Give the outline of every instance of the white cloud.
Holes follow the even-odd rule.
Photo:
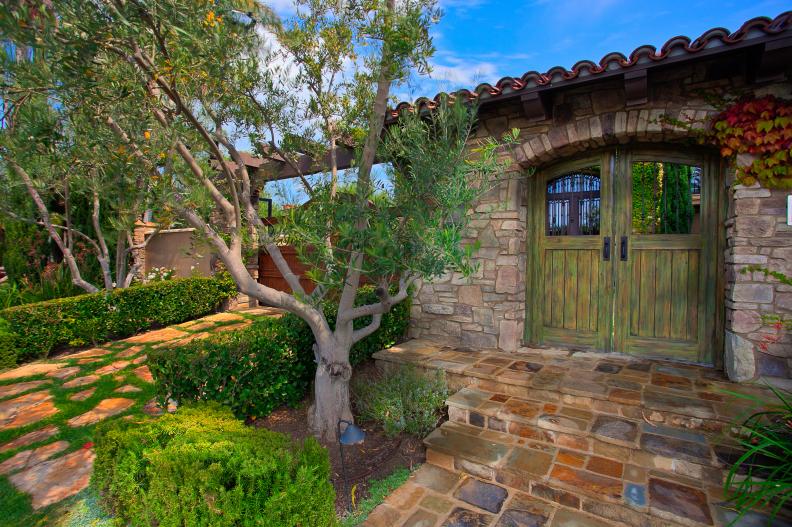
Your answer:
[[[478,83],[487,81],[494,82],[498,69],[494,63],[490,62],[464,62],[460,61],[455,64],[433,64],[431,73],[428,77],[437,82],[445,82],[457,86],[457,88],[467,87],[471,87]]]
[[[286,16],[294,14],[296,10],[296,8],[294,0],[266,0],[265,4],[278,14],[280,16]]]

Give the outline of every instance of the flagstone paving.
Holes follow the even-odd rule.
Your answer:
[[[121,361],[115,361],[107,365],[100,368],[95,371],[95,375],[101,376],[116,372],[121,370],[128,366],[132,362],[123,360]]]
[[[6,477],[17,490],[29,495],[32,510],[43,510],[81,491],[89,483],[95,456],[91,439],[94,428],[98,423],[117,418],[131,418],[145,414],[160,415],[166,411],[175,411],[177,405],[171,400],[166,410],[159,407],[154,398],[153,377],[146,363],[148,349],[175,341],[181,344],[220,331],[232,331],[248,325],[257,316],[280,316],[279,312],[269,307],[237,312],[220,313],[177,326],[163,328],[116,342],[26,365],[0,373],[0,477]]]
[[[93,388],[89,388],[85,390],[80,391],[68,396],[69,400],[74,401],[83,401],[91,396],[95,393],[96,389],[95,387]]]
[[[72,427],[78,427],[93,424],[105,419],[123,412],[132,406],[136,401],[124,398],[111,398],[102,400],[96,407],[83,414],[79,415],[68,420],[67,424]]]
[[[84,386],[95,382],[99,380],[100,376],[93,374],[75,378],[63,384],[62,387],[67,389]]]
[[[58,413],[58,408],[54,405],[51,394],[46,391],[33,392],[13,399],[0,402],[0,430],[22,427],[36,422]]]
[[[653,360],[551,349],[522,349],[517,352],[454,349],[415,339],[374,354],[379,366],[386,369],[408,364],[421,368],[445,370],[452,394],[447,400],[449,420],[426,437],[427,463],[371,513],[364,525],[371,527],[601,527],[606,526],[683,527],[726,526],[734,517],[722,492],[727,466],[722,460],[736,443],[733,424],[748,416],[756,406],[726,390],[772,400],[765,386],[733,384],[711,368]],[[767,524],[767,518],[753,513],[735,526]],[[785,519],[776,519],[774,526],[791,526]]]
[[[41,380],[39,381],[35,381],[23,382],[0,387],[0,399],[20,394],[40,387],[50,383],[46,380]]]
[[[40,463],[9,477],[9,479],[18,489],[31,495],[33,508],[38,509],[57,502],[77,493],[86,487],[90,481],[95,455],[92,449],[84,448],[50,461]]]
[[[70,444],[65,441],[57,441],[34,449],[22,451],[0,464],[0,474],[5,474],[31,467],[41,462],[66,449]]]
[[[0,373],[0,381],[23,378],[48,373],[66,366],[66,363],[58,362],[54,362],[52,363],[38,363],[28,364],[15,369]]]
[[[15,450],[21,447],[44,441],[59,432],[57,426],[49,425],[21,436],[1,446],[0,447],[0,453],[11,450]]]

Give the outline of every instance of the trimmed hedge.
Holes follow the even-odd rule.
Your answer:
[[[215,311],[223,301],[236,295],[236,287],[229,275],[224,273],[213,278],[186,278],[135,286],[110,292],[100,292],[13,307],[0,311],[0,317],[8,322],[8,328],[13,335],[19,362],[47,357],[53,350],[64,347],[74,347],[103,342],[116,338],[126,337],[147,329],[186,321]]]
[[[246,426],[220,405],[212,403],[180,408],[176,413],[136,423],[119,419],[97,427],[96,452],[92,482],[102,496],[102,503],[121,519],[124,525],[168,527],[197,526],[258,526],[263,525],[321,527],[336,525],[334,490],[330,482],[330,465],[327,451],[312,437],[299,444],[282,434]]]
[[[4,320],[0,318],[0,370],[12,367],[17,364],[17,357],[16,340],[14,335],[11,331],[8,323]]]
[[[284,404],[294,405],[303,399],[308,389],[313,371],[312,338],[305,324],[295,317],[286,316],[280,319],[264,318],[241,330],[219,333],[209,338],[179,346],[159,348],[148,352],[148,366],[155,380],[158,400],[165,402],[169,397],[179,401],[215,401],[228,406],[240,417],[268,415],[275,408]]]
[[[162,403],[170,397],[178,401],[216,401],[230,407],[238,417],[265,416],[280,405],[294,406],[303,400],[310,386],[315,370],[313,348],[314,338],[307,324],[296,316],[288,314],[279,319],[269,318],[258,320],[247,328],[232,332],[220,333],[206,339],[193,341],[185,345],[151,350],[148,355],[148,364],[156,382],[157,396]],[[354,346],[350,358],[353,365],[363,362],[375,352],[392,345],[405,335],[409,322],[409,300],[393,307],[390,312],[384,315],[379,330]],[[375,299],[372,288],[364,288],[359,295],[361,304]],[[326,310],[329,319],[333,316]]]

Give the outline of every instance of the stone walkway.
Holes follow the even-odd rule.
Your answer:
[[[30,495],[33,510],[49,506],[77,493],[88,485],[95,456],[91,439],[93,426],[106,419],[145,413],[155,415],[163,413],[152,398],[153,390],[151,373],[145,363],[147,350],[163,346],[170,346],[205,338],[217,331],[232,331],[246,326],[252,322],[252,316],[279,316],[279,311],[268,308],[258,308],[235,312],[223,312],[182,324],[145,333],[98,347],[23,366],[0,373],[0,476],[8,478],[15,488]]]
[[[444,347],[414,339],[374,355],[381,367],[392,368],[407,364],[445,371],[453,394],[447,401],[450,420],[426,437],[427,463],[370,515],[365,525],[372,527],[525,527],[599,527],[607,525],[659,527],[727,525],[734,515],[725,502],[723,483],[727,468],[721,460],[735,453],[731,424],[750,414],[752,405],[725,390],[766,397],[764,387],[730,384],[720,373],[709,368],[659,361],[639,360],[621,356],[553,350],[522,349],[512,354],[496,351],[469,351]],[[737,525],[767,525],[767,520],[754,513]],[[779,519],[774,526],[790,525]]]

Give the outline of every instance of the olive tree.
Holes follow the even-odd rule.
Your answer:
[[[426,70],[433,50],[429,29],[439,15],[432,0],[298,0],[296,16],[281,22],[265,5],[246,0],[191,1],[175,0],[53,0],[50,10],[33,12],[18,0],[5,30],[34,46],[42,47],[48,62],[63,82],[58,88],[92,112],[113,134],[114,144],[125,149],[147,174],[162,209],[174,212],[206,237],[243,294],[301,317],[313,331],[316,368],[311,424],[318,436],[333,440],[340,419],[352,420],[349,392],[351,346],[378,329],[384,313],[408,297],[412,284],[454,270],[470,274],[472,247],[462,244],[472,202],[504,171],[501,142],[486,140],[470,145],[476,108],[443,102],[430,114],[388,114],[392,86]],[[253,199],[257,174],[251,174],[239,145],[246,141],[301,180],[311,200],[272,231],[260,218]],[[249,250],[266,250],[291,289],[289,293],[259,284],[245,266]],[[279,243],[296,243],[317,287],[308,293],[281,253]],[[148,149],[136,130],[139,109],[145,109],[153,121],[145,139],[156,145]],[[360,306],[358,292],[363,279],[375,284],[378,301]],[[339,150],[354,151],[354,161],[344,174],[350,185],[340,185]],[[392,183],[384,193],[371,174],[377,162],[387,163],[386,179]],[[307,175],[318,172],[328,175],[311,185]],[[33,16],[35,23],[18,23]]]
[[[149,202],[147,176],[135,163],[130,163],[129,153],[116,142],[111,130],[103,126],[93,113],[85,111],[79,98],[72,100],[61,79],[52,75],[52,69],[46,60],[21,60],[12,46],[0,52],[0,57],[5,77],[0,89],[0,96],[4,102],[3,125],[0,129],[0,183],[4,190],[0,195],[0,217],[42,227],[61,254],[75,285],[87,292],[128,287],[142,266],[135,249],[143,249],[151,237],[141,244],[133,245],[132,234],[136,223]],[[100,282],[95,283],[96,273],[92,272],[98,266]]]

